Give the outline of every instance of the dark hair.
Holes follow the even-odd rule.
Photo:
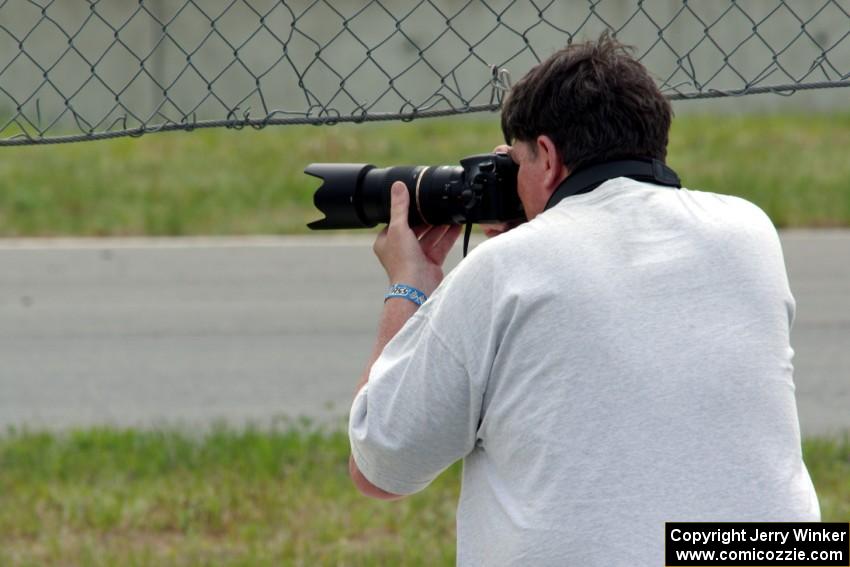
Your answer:
[[[541,135],[547,135],[553,140],[566,166],[572,171],[587,165],[616,159],[639,158],[654,158],[664,162],[672,113],[671,106],[641,63],[631,56],[632,49],[621,44],[604,32],[599,40],[568,45],[535,67],[513,87],[502,109],[501,124],[507,144],[516,140],[531,142]]]

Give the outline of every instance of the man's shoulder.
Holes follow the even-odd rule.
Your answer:
[[[505,263],[514,264],[519,259],[528,257],[540,243],[541,236],[533,220],[522,224],[506,232],[483,241],[476,246],[464,260],[471,267],[482,266],[489,270],[497,269]]]
[[[523,263],[532,262],[535,255],[534,249],[538,244],[528,222],[506,232],[479,242],[449,273],[441,286],[441,293],[457,293],[461,290],[463,294],[473,293],[477,294],[483,289],[487,290],[486,295],[491,295],[510,276],[511,280],[524,271]]]
[[[749,218],[754,220],[771,222],[769,217],[765,211],[756,204],[742,197],[734,195],[711,191],[683,188],[682,190],[688,193],[694,199],[713,204],[717,208],[735,215],[735,218]]]

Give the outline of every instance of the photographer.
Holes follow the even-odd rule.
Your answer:
[[[461,230],[456,226],[409,228],[407,218],[410,197],[402,184],[393,185],[390,224],[373,246],[394,287],[385,302],[372,360],[363,376],[350,413],[351,475],[361,493],[388,500],[420,491],[453,462],[464,459],[462,492],[457,517],[459,565],[663,565],[664,521],[814,521],[820,518],[816,496],[801,456],[789,338],[794,309],[777,232],[761,209],[739,198],[617,177],[572,187],[569,178],[615,160],[665,161],[672,109],[643,67],[617,42],[604,34],[598,41],[567,46],[533,69],[512,90],[502,109],[502,129],[512,146],[500,146],[519,166],[517,187],[528,221],[517,227],[488,227],[488,235],[503,233],[481,244],[444,279],[441,265]]]

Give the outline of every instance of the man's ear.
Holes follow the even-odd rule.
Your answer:
[[[539,135],[536,141],[536,151],[541,154],[544,161],[544,167],[543,188],[547,196],[551,196],[563,180],[568,174],[568,170],[564,164],[561,155],[552,139],[546,135]]]

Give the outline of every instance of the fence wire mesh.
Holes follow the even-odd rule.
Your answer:
[[[140,135],[151,132],[216,126],[260,128],[272,124],[321,124],[418,118],[498,109],[511,77],[520,77],[534,64],[569,42],[594,38],[605,29],[634,49],[670,100],[771,93],[789,94],[802,89],[850,86],[850,6],[847,1],[735,0],[591,0],[568,2],[549,0],[293,0],[0,0],[0,145],[51,143]]]

